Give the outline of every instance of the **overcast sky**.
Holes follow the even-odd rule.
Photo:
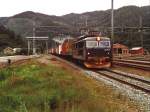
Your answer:
[[[31,11],[43,13],[50,15],[58,15],[56,16],[64,15],[70,13],[81,13],[89,11],[102,10],[110,9],[111,4],[111,0],[1,0],[0,5],[0,17],[11,16],[16,14],[19,13],[26,11]],[[123,6],[132,5],[143,6],[148,5],[150,4],[150,0],[114,0],[114,7],[115,9]]]

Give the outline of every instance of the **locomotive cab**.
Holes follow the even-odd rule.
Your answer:
[[[84,65],[88,68],[109,68],[111,65],[111,48],[110,39],[106,37],[92,36],[88,36],[77,40],[74,45],[73,54],[73,58],[74,58],[83,62]]]
[[[86,60],[84,61],[84,65],[89,68],[107,68],[111,66],[111,57],[110,59],[111,55],[111,50],[110,39],[105,37],[92,37],[94,38],[90,37],[92,38],[87,38],[86,41]]]

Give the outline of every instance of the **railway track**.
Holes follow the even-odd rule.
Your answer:
[[[115,65],[124,66],[136,68],[148,71],[150,71],[150,62],[148,61],[144,61],[130,60],[118,59],[114,59],[116,60],[113,60],[113,64]]]
[[[149,61],[150,63],[150,55],[146,55],[142,56],[138,56],[128,57],[125,59],[136,60],[139,61],[137,60],[142,61]]]
[[[150,94],[150,80],[137,75],[129,74],[130,73],[125,73],[120,71],[108,69],[103,69],[105,70],[89,70],[92,71],[98,74],[114,80],[119,82],[130,86],[138,90],[144,91],[145,92],[149,94]],[[63,62],[66,63],[67,63],[72,66],[75,67],[76,67],[81,70],[84,71],[88,70],[87,69],[79,65],[75,64],[72,64],[74,63],[70,61],[59,57],[58,59]],[[90,75],[93,77],[95,76]],[[56,57],[58,56],[53,56]]]
[[[93,71],[97,73],[98,73],[98,74],[114,80],[127,85],[134,88],[135,89],[140,90],[146,93],[150,94],[150,80],[144,79],[145,78],[140,78],[136,76],[130,75],[126,73],[123,73],[112,70],[102,70],[100,71]]]
[[[114,87],[115,87],[115,89],[120,91],[121,94],[125,95],[134,101],[139,103],[140,107],[142,107],[141,110],[143,110],[147,112],[149,112],[150,108],[150,80],[141,76],[131,74],[122,72],[123,73],[119,73],[122,71],[113,70],[113,71],[108,69],[102,70],[97,70],[86,69],[86,68],[82,66],[72,62],[72,61],[67,60],[60,57],[54,56],[52,56],[52,60],[54,58],[56,58],[63,63],[67,63],[69,67],[70,66],[71,66],[77,70],[79,70],[86,74],[86,76],[91,78],[98,82],[102,82],[106,84],[106,85],[110,85]]]

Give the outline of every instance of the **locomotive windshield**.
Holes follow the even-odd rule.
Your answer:
[[[99,47],[110,47],[110,41],[100,41],[99,43]]]
[[[99,48],[110,47],[110,41],[86,41],[86,47],[89,48]]]
[[[86,46],[87,48],[98,47],[98,42],[96,41],[86,41]]]

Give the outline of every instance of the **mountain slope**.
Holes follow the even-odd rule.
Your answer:
[[[20,47],[24,46],[24,42],[22,40],[19,35],[15,35],[15,33],[14,32],[9,30],[4,27],[5,26],[0,25],[0,51],[3,51],[1,50],[9,46],[10,47]]]
[[[111,10],[107,10],[105,11],[100,11],[88,12],[80,14],[77,14],[73,13],[62,16],[50,16],[45,14],[37,13],[30,11],[24,12],[13,16],[8,18],[0,18],[0,23],[1,23],[8,28],[12,30],[17,34],[21,34],[23,37],[26,36],[32,36],[33,21],[35,21],[37,27],[42,25],[51,26],[51,28],[44,29],[44,31],[47,30],[51,32],[58,33],[74,33],[78,31],[81,27],[85,27],[87,22],[88,27],[110,27],[111,15]],[[140,15],[143,19],[143,25],[146,26],[150,26],[150,10],[149,12],[150,7],[148,6],[143,7],[131,6],[127,6],[118,9],[114,11],[114,20],[115,26],[139,26],[140,22],[139,17],[140,19]],[[43,28],[38,30],[42,30],[43,32]],[[44,33],[47,35],[47,32]]]
[[[150,26],[150,21],[149,23],[150,15],[150,6],[141,7],[133,6],[127,6],[114,10],[114,16],[115,26],[139,26],[139,17],[141,16],[143,19],[143,24],[149,26]],[[74,24],[75,21],[77,25],[79,23],[84,23],[83,25],[85,25],[85,20],[87,19],[88,21],[88,25],[90,26],[94,26],[98,27],[103,26],[110,26],[111,16],[111,10],[108,10],[104,11],[98,11],[90,12],[79,14],[75,14],[73,13],[62,16],[62,18],[68,21],[69,23]]]
[[[111,25],[111,10],[106,10],[104,11],[98,11],[88,12],[80,14],[71,13],[63,16],[59,16],[49,15],[29,11],[14,15],[14,16],[6,18],[2,17],[0,19],[0,24],[13,31],[18,35],[21,35],[21,37],[32,36],[33,34],[33,27],[35,22],[36,32],[36,36],[54,36],[61,33],[66,34],[72,35],[74,36],[79,34],[80,27],[81,28],[82,28],[86,26],[89,28],[101,30],[102,27],[110,27]],[[121,8],[114,10],[114,21],[115,27],[139,27],[140,25],[140,18],[142,18],[142,25],[150,27],[150,6],[139,7],[135,6],[126,6]],[[126,40],[128,35],[129,34],[122,34],[117,37],[121,36],[124,38],[118,38],[117,42],[123,42],[120,40]],[[137,34],[137,39],[135,40],[140,40],[139,34]],[[48,26],[50,27],[45,27],[39,28],[39,26]],[[149,36],[147,34],[146,36],[146,41]],[[123,43],[128,44],[128,41]],[[133,44],[135,42],[133,42],[129,44]]]
[[[62,18],[55,16],[49,16],[44,14],[36,13],[29,11],[25,12],[24,12],[16,15],[9,18],[4,19],[0,19],[0,23],[2,24],[8,28],[12,30],[17,34],[21,35],[23,37],[28,36],[32,36],[33,25],[35,22],[35,27],[43,26],[47,25],[45,26],[53,26],[58,27],[57,29],[52,29],[49,31],[55,32],[59,31],[59,26],[60,27],[63,28],[70,28],[71,26],[64,21],[63,20]],[[45,31],[44,33],[46,33]]]

